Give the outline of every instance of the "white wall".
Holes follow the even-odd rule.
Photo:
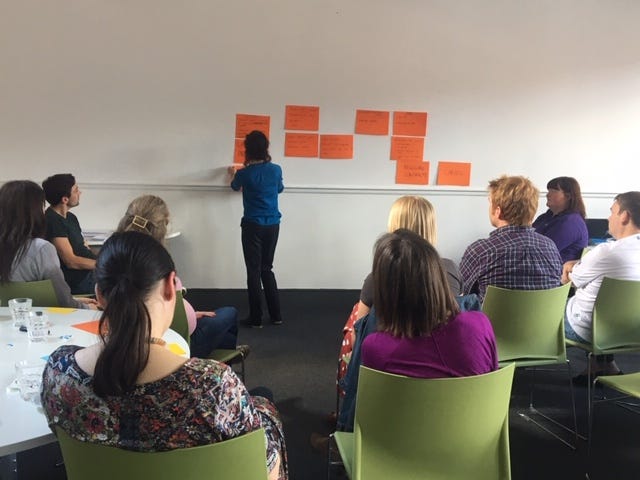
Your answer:
[[[51,173],[73,171],[85,192],[77,213],[85,229],[114,227],[130,199],[141,193],[155,193],[167,199],[174,216],[174,228],[184,233],[170,244],[186,285],[202,287],[243,287],[244,277],[239,238],[240,198],[223,187],[225,166],[232,160],[235,113],[270,114],[272,155],[283,167],[287,189],[281,197],[283,224],[275,265],[281,288],[358,288],[369,266],[373,241],[384,230],[389,206],[402,192],[423,193],[435,204],[439,218],[439,250],[457,261],[468,243],[490,231],[484,189],[489,179],[503,173],[528,175],[542,189],[549,178],[560,175],[576,175],[583,188],[590,217],[605,216],[614,193],[639,188],[635,172],[640,144],[640,2],[629,0],[428,0],[272,1],[66,0],[57,1],[3,1],[0,23],[0,179],[29,178],[39,181]],[[394,163],[389,161],[388,138],[356,137],[354,161],[282,158],[284,110],[286,104],[320,105],[322,133],[352,133],[355,108],[429,111],[425,159],[432,162],[432,180],[437,160],[472,161],[471,188],[435,187],[409,189],[393,185]]]

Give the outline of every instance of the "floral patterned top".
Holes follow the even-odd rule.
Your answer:
[[[279,479],[288,479],[285,441],[281,422],[274,406],[266,398],[250,396],[246,388],[230,367],[216,361],[191,358],[180,369],[157,381],[138,385],[129,393],[122,396],[98,397],[92,390],[92,377],[83,371],[76,362],[74,353],[83,347],[70,345],[60,347],[50,355],[43,374],[41,397],[44,410],[50,427],[59,426],[73,438],[135,451],[162,451],[208,444],[233,438],[262,427],[266,433],[267,451],[266,455],[269,471],[273,469],[279,453],[281,460]]]

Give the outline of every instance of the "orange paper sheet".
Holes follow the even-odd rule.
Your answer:
[[[98,319],[93,321],[85,322],[72,325],[72,327],[85,331],[92,334],[97,335],[99,334],[99,323]]]
[[[244,164],[245,160],[244,138],[235,138],[234,154],[234,158],[233,163],[238,164]]]
[[[241,114],[236,114],[236,125],[235,138],[243,139],[249,133],[254,130],[262,131],[268,138],[270,134],[270,116],[263,115]]]
[[[390,160],[413,161],[421,162],[423,160],[424,144],[424,137],[411,137],[391,136]]]
[[[285,130],[295,130],[318,131],[319,127],[319,106],[307,106],[287,105],[285,108]]]
[[[398,161],[396,167],[396,184],[428,185],[429,181],[429,162]]]
[[[285,137],[285,157],[318,157],[319,149],[319,135],[311,133],[298,133],[286,132]]]
[[[466,186],[470,186],[470,179],[471,163],[459,162],[439,162],[438,165],[437,185],[445,185]]]
[[[395,111],[393,118],[393,135],[416,136],[426,136],[427,130],[427,112],[401,112]]]
[[[356,110],[355,134],[378,135],[388,135],[389,129],[389,119],[390,115],[388,111]]]
[[[320,135],[320,158],[327,159],[353,159],[353,135],[344,135],[328,134],[326,135]]]

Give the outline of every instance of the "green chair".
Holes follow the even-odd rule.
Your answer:
[[[38,307],[56,307],[60,306],[51,280],[40,280],[42,281],[22,282],[8,282],[4,284],[0,284],[0,301],[3,306],[8,305],[8,300],[15,298],[20,298],[24,297],[33,299],[32,305]]]
[[[335,432],[333,436],[349,478],[360,480],[411,480],[415,479],[452,480],[503,480],[511,478],[508,421],[508,414],[514,366],[510,365],[493,372],[477,376],[431,379],[406,377],[383,372],[360,366],[354,433]],[[332,452],[329,448],[329,463]]]
[[[99,444],[80,441],[71,437],[58,427],[56,432],[62,453],[68,480],[111,480],[115,479],[128,480],[152,479],[157,480],[200,480],[205,478],[230,479],[264,480],[268,478],[265,453],[265,443],[264,430],[260,429],[232,439],[207,445],[161,452],[136,452]]]
[[[588,356],[587,368],[588,378],[592,378],[591,365],[592,356],[623,353],[640,353],[640,281],[614,279],[605,276],[598,292],[594,306],[592,321],[592,343],[586,344],[570,340],[565,340],[568,346],[579,348],[587,352]],[[587,382],[588,416],[591,420],[591,411],[593,398],[591,382]]]
[[[571,448],[575,449],[578,437],[575,404],[570,364],[566,356],[564,329],[564,313],[570,283],[556,288],[543,290],[511,290],[492,286],[488,287],[482,307],[483,312],[490,318],[495,334],[500,364],[515,362],[516,367],[536,367],[550,365],[563,364],[567,365],[567,379],[571,397],[571,405],[573,416],[573,430],[543,414],[534,407],[533,395],[534,379],[532,379],[530,387],[529,409],[527,413],[519,412],[520,416],[532,422]],[[574,436],[575,440],[573,445],[532,417],[537,414]]]
[[[620,401],[631,397],[640,399],[640,372],[636,372],[630,374],[606,376],[598,376],[593,382],[598,383],[619,392],[623,395],[611,398],[605,398],[598,400],[591,400],[594,407],[596,404],[613,401],[635,413],[640,413],[640,405],[622,402]],[[591,432],[593,425],[593,407],[589,423],[590,434],[589,437],[591,440]]]
[[[190,339],[188,323],[186,311],[184,306],[183,295],[181,291],[177,291],[176,305],[174,312],[174,317],[170,328],[174,330],[184,338],[186,342],[190,345]],[[243,351],[236,349],[214,349],[206,358],[229,364],[239,361],[241,365],[240,377],[244,383],[245,380],[245,357]]]

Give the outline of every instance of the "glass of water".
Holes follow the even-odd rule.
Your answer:
[[[48,327],[48,317],[43,311],[35,311],[29,313],[27,325],[27,334],[30,342],[43,342],[46,340]]]
[[[20,327],[27,326],[29,315],[31,311],[32,305],[32,298],[15,298],[9,300],[8,304],[11,312],[14,327]]]

